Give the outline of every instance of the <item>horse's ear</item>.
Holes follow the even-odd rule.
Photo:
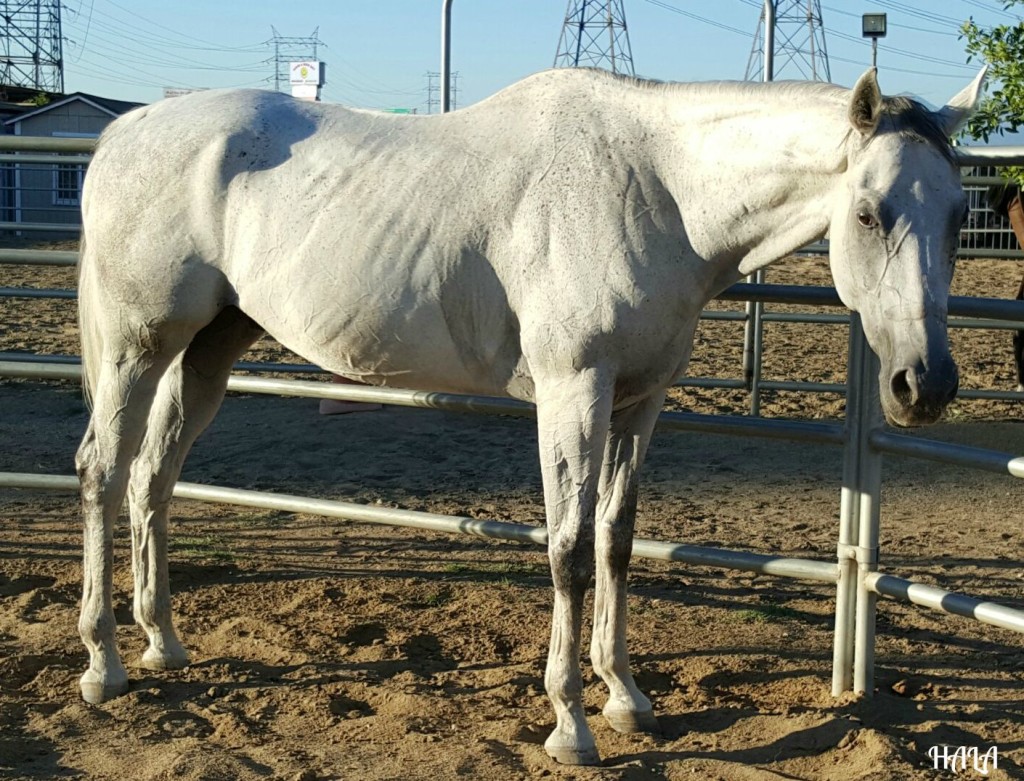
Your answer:
[[[958,134],[979,105],[988,67],[986,65],[968,86],[962,90],[934,115],[937,121],[947,136],[952,137]]]
[[[872,67],[861,76],[852,90],[849,111],[849,118],[852,126],[865,138],[870,137],[875,131],[881,118],[882,108],[882,95],[877,80],[877,69]]]

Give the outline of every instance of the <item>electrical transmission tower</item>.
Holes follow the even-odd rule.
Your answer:
[[[427,96],[426,105],[428,114],[437,113],[437,110],[440,106],[440,98],[438,97],[440,92],[439,80],[441,75],[439,72],[431,71],[424,74],[427,80],[427,85],[426,90]],[[454,111],[458,108],[457,101],[458,91],[458,80],[460,75],[460,71],[451,71],[450,76],[451,93],[450,100],[450,110]]]
[[[290,81],[289,68],[289,62],[318,61],[318,47],[324,43],[318,39],[318,26],[309,37],[291,37],[281,36],[276,29],[272,26],[273,35],[271,41],[274,51],[273,61],[275,70],[273,79],[275,91],[280,91],[283,87],[287,89]]]
[[[831,81],[827,49],[820,0],[772,0],[775,9],[774,48],[774,76],[819,81]],[[765,8],[762,9],[745,75],[746,80],[761,80],[764,72]],[[788,74],[783,73],[788,68]]]
[[[635,75],[624,10],[624,0],[569,0],[564,23],[553,67],[573,67],[590,66],[608,69],[613,72]]]
[[[51,93],[63,93],[64,89],[60,0],[0,0],[0,90],[13,87]]]

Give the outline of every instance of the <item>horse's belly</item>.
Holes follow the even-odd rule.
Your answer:
[[[477,323],[462,321],[454,323],[441,306],[397,307],[388,300],[366,296],[350,306],[313,302],[296,312],[283,312],[272,306],[240,302],[241,307],[284,346],[330,372],[375,385],[476,394],[528,396],[530,386],[515,333],[493,322]]]

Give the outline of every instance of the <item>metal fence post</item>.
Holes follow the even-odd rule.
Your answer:
[[[878,569],[879,555],[880,501],[882,464],[882,454],[870,443],[872,432],[882,426],[884,421],[880,403],[878,379],[880,367],[878,358],[867,344],[862,330],[858,329],[861,342],[860,396],[859,425],[857,446],[860,464],[858,489],[860,505],[858,528],[857,559],[858,566],[853,691],[872,696],[874,687],[876,612],[877,593],[867,587],[866,578]]]
[[[869,694],[873,688],[875,617],[876,594],[865,586],[865,578],[878,567],[879,503],[881,480],[881,456],[870,444],[871,433],[881,422],[877,380],[879,361],[866,342],[859,316],[853,315],[851,319],[847,384],[847,438],[844,453],[839,539],[837,549],[839,568],[833,662],[833,697],[851,689]]]
[[[751,394],[750,415],[757,417],[760,413],[760,390],[763,338],[763,322],[764,304],[760,301],[748,301],[745,306],[746,315],[743,352],[743,371],[744,381]],[[747,277],[747,283],[765,284],[765,269],[759,269],[754,274]]]
[[[858,448],[859,432],[859,411],[862,400],[857,390],[864,344],[859,316],[852,313],[849,327],[845,431],[838,543],[837,547],[838,573],[835,618],[833,658],[832,696],[838,696],[851,689],[854,658],[857,565],[854,549],[858,538],[860,505],[856,492],[859,468]]]

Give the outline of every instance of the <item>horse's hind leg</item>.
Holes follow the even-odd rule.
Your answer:
[[[664,393],[660,393],[613,415],[602,473],[596,525],[596,560],[595,615],[590,656],[595,670],[609,688],[609,698],[602,712],[611,727],[621,732],[657,731],[658,727],[650,701],[638,689],[631,674],[626,639],[627,609],[627,572],[631,553],[638,487],[638,476],[656,419],[664,401]]]
[[[150,413],[145,440],[133,465],[129,488],[134,582],[134,616],[148,636],[149,646],[139,662],[142,667],[150,669],[174,669],[186,666],[188,657],[173,628],[168,575],[167,534],[169,503],[186,455],[197,437],[211,422],[223,399],[232,365],[262,333],[261,329],[237,309],[229,306],[196,335],[188,347],[173,363],[161,382]]]
[[[83,699],[91,703],[98,703],[125,692],[128,685],[127,674],[118,654],[115,635],[116,625],[112,604],[113,529],[125,495],[131,462],[142,440],[147,416],[158,382],[171,357],[154,349],[158,340],[145,338],[146,345],[124,343],[120,334],[111,334],[115,345],[104,350],[93,393],[93,410],[87,430],[77,454],[76,464],[81,486],[84,524],[83,594],[79,626],[80,634],[90,654],[90,665],[80,681]]]

